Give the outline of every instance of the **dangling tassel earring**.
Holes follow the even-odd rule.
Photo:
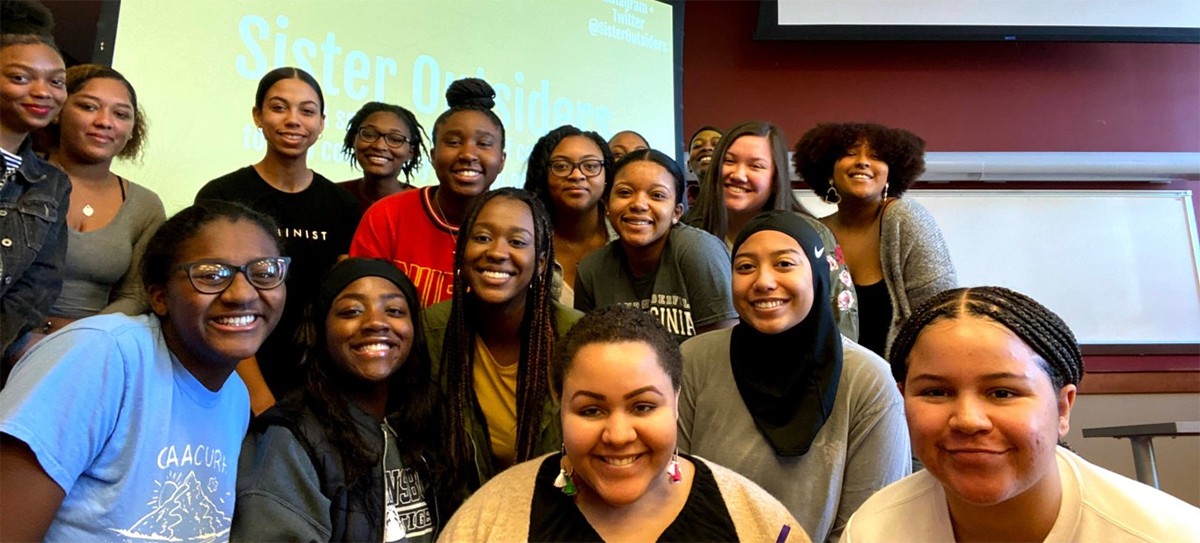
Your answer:
[[[889,194],[888,189],[889,191],[889,185],[886,181],[885,184],[883,191],[883,198],[885,199],[887,198]]]
[[[667,464],[666,472],[672,485],[681,482],[681,474],[678,461],[678,452],[676,451],[672,456],[671,461]]]
[[[554,482],[554,486],[567,496],[573,496],[578,492],[572,479],[572,472],[568,471],[566,467],[566,462],[565,447],[564,447],[560,464],[560,471]]]
[[[841,201],[840,195],[832,184],[832,179],[831,183],[826,193],[823,198],[826,203],[833,205],[837,205]]]

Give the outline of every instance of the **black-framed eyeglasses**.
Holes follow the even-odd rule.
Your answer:
[[[373,128],[367,127],[363,127],[359,129],[357,136],[364,142],[370,144],[375,142],[381,137],[383,137],[386,145],[392,148],[399,148],[411,141],[409,137],[396,133],[383,133]]]
[[[587,159],[576,163],[563,159],[557,159],[549,161],[548,166],[550,172],[557,176],[565,178],[569,176],[577,167],[585,177],[593,177],[600,174],[603,170],[604,166],[604,161],[597,159]]]
[[[181,264],[174,269],[184,269],[194,289],[203,294],[220,294],[230,286],[238,272],[244,274],[251,285],[260,290],[274,289],[284,282],[291,259],[289,256],[261,258],[239,266],[215,260],[204,260]]]

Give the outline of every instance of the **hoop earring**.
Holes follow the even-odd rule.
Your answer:
[[[562,447],[560,463],[560,471],[554,482],[554,487],[558,489],[566,496],[573,496],[577,493],[577,489],[572,479],[573,470],[568,470],[566,464],[565,443]]]
[[[841,198],[835,187],[831,183],[823,198],[825,202],[829,204],[836,205],[840,202]]]
[[[673,484],[679,483],[682,479],[679,467],[678,456],[678,450],[676,449],[672,456],[671,461],[667,464],[666,472],[670,482]]]

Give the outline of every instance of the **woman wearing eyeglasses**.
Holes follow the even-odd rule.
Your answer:
[[[207,202],[187,208],[165,222],[149,241],[142,262],[142,279],[153,314],[134,316],[111,314],[80,319],[36,344],[17,365],[0,396],[0,488],[0,541],[80,541],[101,538],[140,540],[227,540],[234,508],[235,482],[242,439],[248,427],[250,405],[246,387],[234,372],[240,361],[253,355],[278,322],[286,295],[287,258],[282,256],[277,226],[269,217],[233,203]]]
[[[358,179],[337,183],[357,197],[363,213],[376,201],[386,196],[414,188],[411,183],[413,174],[421,167],[421,157],[427,153],[422,135],[424,130],[411,111],[397,105],[369,101],[348,122],[343,148],[343,155],[350,159],[362,170],[363,176]],[[405,178],[403,182],[398,179],[402,172]]]
[[[553,130],[538,140],[530,154],[524,188],[536,194],[550,214],[553,226],[553,239],[555,254],[551,293],[562,304],[569,307],[574,305],[574,285],[578,264],[588,255],[618,237],[605,216],[603,201],[611,184],[611,167],[614,162],[609,146],[600,135],[592,131],[585,132],[571,125],[565,125]]]
[[[281,321],[254,358],[238,369],[250,388],[255,412],[259,413],[272,405],[276,399],[302,385],[302,373],[296,365],[303,352],[294,341],[296,331],[303,319],[303,310],[313,299],[323,276],[339,257],[348,252],[353,233],[362,214],[357,199],[328,179],[308,168],[306,158],[310,147],[315,144],[324,127],[324,100],[319,84],[310,74],[298,68],[284,67],[269,71],[259,82],[252,114],[266,141],[266,155],[257,164],[244,167],[208,183],[197,194],[196,201],[215,200],[237,202],[270,216],[278,223],[286,254],[293,257],[292,271],[287,280],[292,295],[288,299]]]

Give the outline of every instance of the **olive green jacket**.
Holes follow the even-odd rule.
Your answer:
[[[443,371],[443,349],[452,301],[446,301],[424,309],[422,315],[432,366],[432,373],[446,397],[450,397],[448,389],[448,373]],[[485,483],[499,471],[494,461],[485,417],[476,401],[466,421],[467,433],[473,446],[479,485]],[[548,398],[543,408],[538,444],[533,453],[534,457],[560,450],[562,443],[561,425],[559,419],[559,404],[552,398]],[[559,339],[582,317],[582,313],[553,301],[553,325]]]

